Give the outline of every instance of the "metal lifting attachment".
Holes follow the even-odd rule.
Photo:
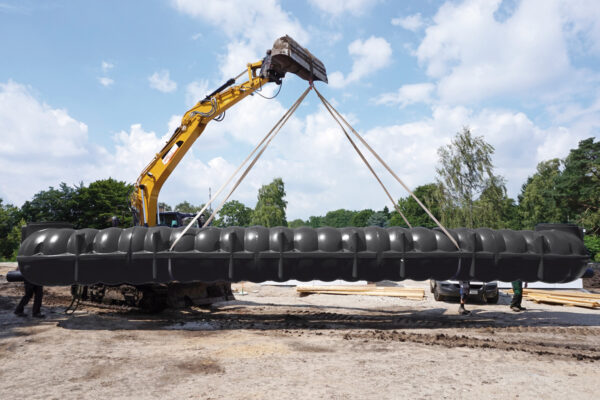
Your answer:
[[[263,62],[263,66],[260,72],[271,80],[279,84],[287,71],[292,73],[309,82],[316,81],[321,81],[328,83],[327,75],[325,67],[323,63],[306,49],[301,46],[293,39],[286,35],[276,40],[271,50],[267,50],[267,56]]]

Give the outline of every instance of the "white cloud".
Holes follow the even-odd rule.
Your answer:
[[[205,98],[209,93],[209,85],[208,81],[204,80],[194,81],[186,86],[186,106],[190,107],[194,106],[197,102]]]
[[[52,186],[56,187],[62,182],[72,185],[82,182],[88,184],[95,180],[111,177],[128,182],[134,182],[142,170],[161,148],[181,121],[181,116],[172,116],[169,120],[168,129],[162,136],[144,129],[141,124],[132,124],[129,129],[113,134],[113,143],[108,147],[98,146],[88,140],[88,125],[71,117],[66,110],[51,107],[37,99],[30,88],[11,81],[0,83],[0,165],[4,175],[0,182],[0,196],[5,202],[20,205],[38,192]],[[205,201],[208,185],[216,186],[223,175],[233,168],[214,160],[214,156],[200,158],[196,155],[219,144],[213,139],[201,137],[201,151],[191,149],[163,189],[161,197],[174,204],[187,199],[198,202]],[[198,173],[203,177],[200,181]]]
[[[0,12],[8,12],[6,13],[12,12],[22,14],[20,13],[25,13],[27,10],[23,8],[8,4],[4,3],[0,3]]]
[[[327,1],[319,0],[309,0],[309,3],[320,10],[335,17],[338,17],[345,13],[349,13],[356,16],[364,14],[372,8],[379,0],[325,0]]]
[[[151,88],[158,90],[164,93],[174,92],[177,88],[177,83],[170,79],[170,74],[168,70],[159,70],[147,78]]]
[[[600,8],[596,2],[592,0],[572,0],[561,2],[561,14],[563,18],[564,27],[566,32],[570,47],[575,51],[581,53],[590,53],[596,55],[600,55]]]
[[[411,104],[420,103],[431,103],[431,95],[435,88],[435,85],[430,83],[420,83],[418,84],[410,84],[404,85],[398,89],[398,91],[394,93],[385,93],[375,100],[375,104],[381,104],[392,105],[399,104],[401,108],[403,108]]]
[[[446,2],[433,18],[433,24],[426,29],[424,38],[418,47],[415,54],[429,76],[439,80],[437,85],[439,98],[442,102],[454,104],[473,103],[487,98],[508,95],[533,98],[562,89],[566,93],[572,92],[581,76],[571,65],[569,54],[572,42],[579,42],[586,49],[600,49],[600,12],[594,2],[566,2],[533,0],[520,2],[506,17],[498,20],[497,15],[502,1],[467,0],[459,3]]]
[[[209,187],[215,188],[219,183],[225,181],[225,176],[233,171],[234,167],[220,157],[204,156],[204,151],[198,151],[198,148],[206,149],[206,140],[202,136],[198,140],[203,145],[192,147],[175,169],[163,187],[159,196],[159,201],[164,202],[173,206],[185,200],[198,204],[206,201]],[[168,131],[160,136],[152,131],[146,131],[141,124],[133,124],[126,130],[121,131],[113,136],[114,150],[110,151],[104,149],[98,163],[105,166],[103,179],[108,175],[127,182],[135,182],[143,168],[152,160],[155,155],[165,144],[181,120],[181,116],[171,116],[168,125]],[[96,179],[98,178],[87,176],[84,181]],[[198,179],[199,175],[203,179]]]
[[[114,64],[111,63],[106,61],[102,61],[101,67],[103,72],[106,73],[110,70],[114,68]]]
[[[208,23],[222,30],[229,39],[226,55],[220,59],[222,78],[227,79],[236,75],[245,68],[247,63],[261,59],[276,39],[287,34],[304,46],[308,45],[309,35],[298,20],[282,8],[278,0],[266,0],[250,2],[242,0],[227,0],[204,2],[200,2],[192,0],[172,0],[173,6],[180,12]]]
[[[114,80],[108,77],[99,77],[98,80],[101,85],[106,87],[110,86],[114,84]]]
[[[78,182],[76,174],[78,164],[86,162],[90,154],[87,141],[88,125],[71,117],[66,110],[54,108],[36,99],[30,88],[12,81],[0,84],[0,146],[0,167],[4,176],[0,181],[0,198],[18,205],[38,191],[51,185],[57,186],[61,181],[70,182]]]
[[[101,66],[102,71],[104,76],[100,77],[97,78],[99,82],[102,86],[106,87],[110,86],[114,84],[114,80],[111,78],[107,76],[110,70],[114,68],[114,64],[111,63],[106,61],[102,61]]]
[[[415,32],[421,29],[425,24],[422,17],[420,13],[404,17],[393,18],[391,22],[393,26],[399,26],[405,29],[410,31]]]
[[[63,109],[55,109],[38,101],[27,87],[9,80],[7,83],[0,83],[0,122],[2,138],[0,142],[0,154],[4,156],[31,156],[48,155],[53,157],[70,156],[78,156],[86,153],[85,144],[87,137],[87,125],[70,117],[67,111]]]
[[[267,133],[285,113],[287,110],[277,101],[265,99],[257,95],[246,98],[228,111],[225,120],[210,128],[211,130],[218,130],[220,136],[225,134],[239,142],[255,146]],[[261,94],[267,97],[271,97],[278,88],[274,85],[264,86]],[[289,130],[298,123],[296,118],[292,117],[287,123],[282,132]]]
[[[392,49],[390,44],[383,38],[373,36],[363,41],[359,39],[352,42],[348,47],[348,51],[353,59],[352,71],[345,77],[341,72],[337,71],[330,74],[330,86],[337,88],[343,87],[350,83],[355,82],[372,74],[381,69],[386,67],[391,63]]]
[[[366,133],[366,138],[385,160],[389,160],[393,169],[412,187],[433,181],[435,177],[435,169],[438,159],[437,148],[450,143],[451,138],[465,126],[469,127],[474,135],[483,137],[496,148],[493,160],[497,172],[507,178],[509,196],[516,197],[527,177],[534,173],[538,162],[556,157],[563,158],[568,154],[569,149],[577,147],[578,141],[590,135],[591,131],[577,131],[565,126],[544,129],[534,124],[524,113],[505,110],[485,109],[478,111],[462,106],[434,106],[431,117],[411,123],[373,128]]]
[[[166,132],[162,137],[158,137],[154,132],[148,132],[144,130],[140,124],[133,124],[128,131],[121,131],[113,136],[114,146],[114,151],[106,155],[106,158],[110,158],[111,162],[107,164],[110,175],[129,182],[134,182],[145,166],[151,161],[154,156],[163,146],[170,136]]]
[[[180,122],[182,116],[171,116],[164,133],[159,134],[144,129],[141,124],[135,124],[113,135],[113,143],[107,147],[100,147],[88,141],[86,125],[70,116],[67,111],[50,107],[36,99],[27,87],[9,81],[0,85],[0,164],[5,177],[0,182],[0,197],[8,202],[19,205],[37,192],[63,181],[70,184],[111,177],[129,182],[135,181],[139,173],[160,149]],[[363,132],[365,138],[411,188],[434,180],[438,147],[448,143],[454,134],[467,124],[475,135],[481,135],[497,149],[493,159],[498,172],[508,178],[509,194],[514,197],[527,177],[534,173],[537,162],[554,157],[565,157],[580,139],[594,135],[599,124],[578,124],[579,116],[587,118],[596,108],[575,111],[569,119],[569,125],[540,128],[522,112],[493,109],[474,110],[463,106],[434,106],[429,117],[409,123],[376,127]],[[305,218],[338,208],[357,209],[368,208],[379,209],[388,203],[380,187],[365,167],[326,110],[320,107],[316,112],[290,120],[233,196],[249,206],[255,206],[257,188],[280,175],[286,184],[289,218]],[[195,203],[206,202],[209,186],[214,193],[286,110],[278,103],[272,101],[265,107],[267,100],[254,96],[239,104],[221,124],[211,123],[173,173],[161,191],[160,200],[172,205],[185,200]],[[368,157],[396,199],[407,194],[372,158]],[[355,126],[359,125],[355,116],[344,115]],[[308,101],[317,100],[312,94]]]
[[[256,47],[249,45],[249,43],[243,40],[234,39],[226,45],[227,50],[226,54],[219,57],[221,64],[222,81],[236,76],[247,68],[247,63],[256,61],[264,57]],[[247,79],[245,75],[242,79]]]

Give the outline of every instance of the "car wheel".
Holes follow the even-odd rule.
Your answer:
[[[434,299],[437,301],[443,301],[445,300],[445,296],[441,295],[440,291],[438,286],[436,286],[433,292],[434,296]]]
[[[497,304],[499,300],[499,295],[497,292],[496,295],[492,297],[488,297],[486,298],[486,302],[489,304]]]

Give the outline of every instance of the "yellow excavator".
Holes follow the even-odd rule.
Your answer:
[[[327,83],[327,74],[323,63],[289,36],[285,36],[276,40],[273,46],[262,60],[247,64],[247,68],[236,77],[230,79],[199,102],[183,116],[181,124],[164,146],[144,169],[137,180],[130,200],[134,216],[134,225],[147,226],[154,226],[162,222],[158,206],[158,197],[163,184],[210,122],[221,120],[228,109],[271,82],[280,85],[286,73],[292,73],[309,82],[320,81]],[[126,285],[110,287],[104,285],[84,286],[75,285],[72,289],[73,295],[89,301],[137,306],[156,311],[168,306],[201,305],[233,298],[230,283],[226,282],[205,284],[199,282],[186,284],[148,285],[137,287]],[[247,81],[236,85],[236,80],[247,74]]]
[[[220,119],[227,110],[268,83],[273,82],[279,85],[287,72],[295,74],[310,82],[317,80],[327,82],[326,70],[322,62],[287,35],[276,40],[272,49],[268,50],[265,59],[247,65],[247,70],[241,73],[237,78],[247,73],[247,82],[235,85],[236,78],[230,79],[199,102],[183,116],[181,124],[161,150],[142,172],[137,181],[131,201],[136,217],[136,224],[147,226],[157,225],[158,197],[161,187],[195,141],[202,133],[210,121]]]

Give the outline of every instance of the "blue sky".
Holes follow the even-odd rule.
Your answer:
[[[596,1],[393,1],[389,0],[223,1],[162,0],[144,1],[0,1],[0,167],[4,172],[0,184],[0,198],[18,206],[37,192],[64,182],[72,184],[110,177],[132,182],[178,124],[182,114],[204,95],[244,69],[246,64],[260,59],[278,36],[291,35],[325,63],[331,84],[317,84],[320,91],[343,113],[412,188],[435,180],[436,150],[466,125],[496,147],[495,170],[506,178],[509,194],[514,198],[539,161],[565,156],[583,138],[600,136],[600,7]],[[232,197],[254,206],[257,188],[280,175],[286,183],[289,219],[318,215],[334,209],[391,208],[380,188],[352,150],[315,95],[311,94]],[[292,75],[285,78],[280,96],[273,100],[250,97],[228,112],[224,123],[211,123],[163,188],[159,199],[173,205],[184,200],[199,204],[207,199],[209,186],[214,193],[238,164],[303,91],[307,83]],[[396,198],[406,196],[402,188],[378,168]],[[263,90],[270,95],[277,88],[273,85]]]

